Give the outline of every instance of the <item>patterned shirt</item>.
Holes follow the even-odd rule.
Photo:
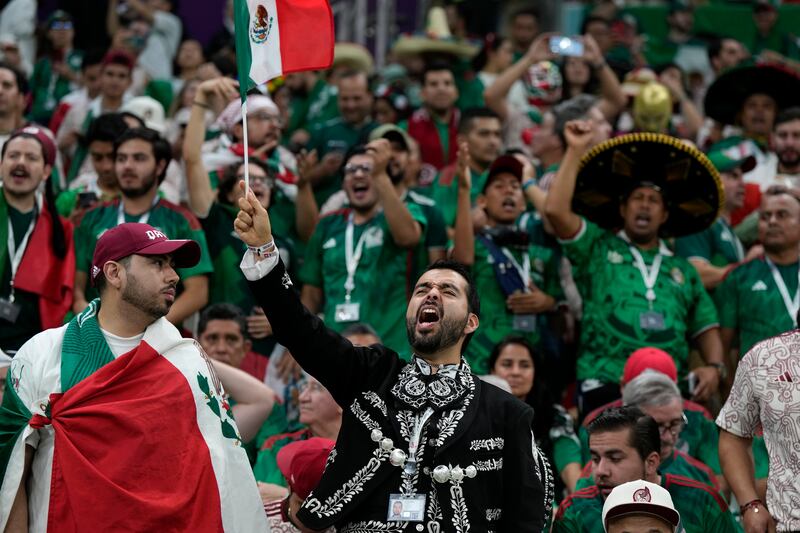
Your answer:
[[[574,238],[561,241],[566,255],[572,264],[575,281],[583,299],[584,315],[577,365],[578,380],[596,379],[604,383],[619,383],[627,356],[638,348],[649,346],[660,348],[673,356],[680,376],[685,377],[688,370],[689,339],[717,326],[717,313],[694,267],[684,259],[673,255],[662,242],[659,250],[640,250],[644,263],[650,268],[658,253],[663,255],[654,289],[656,299],[650,308],[645,297],[646,289],[642,275],[635,265],[629,243],[619,235],[603,229],[591,222],[583,220],[579,232]],[[658,319],[655,324],[648,321],[654,316]]]
[[[790,330],[794,328],[794,317],[789,315],[766,258],[762,256],[736,267],[716,290],[714,296],[719,313],[721,327],[735,329],[738,334],[739,354],[745,354],[758,342]],[[800,262],[789,265],[775,265],[786,286],[789,295],[794,295],[798,288],[798,270]]]
[[[723,498],[711,487],[681,476],[668,474],[661,476],[660,485],[669,491],[676,509],[680,513],[681,521],[675,533],[731,533],[741,531],[736,524]],[[574,493],[562,503],[558,510],[552,529],[553,533],[603,533],[602,512],[604,501],[597,486],[593,485]]]
[[[778,525],[778,531],[791,531],[800,530],[800,507],[797,502],[800,491],[800,463],[798,459],[797,447],[800,440],[800,332],[792,331],[756,344],[739,362],[732,390],[717,419],[717,424],[724,430],[743,438],[753,438],[759,427],[763,428],[764,438],[770,461],[767,485],[767,506]]]

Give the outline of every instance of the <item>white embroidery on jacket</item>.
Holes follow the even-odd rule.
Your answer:
[[[492,438],[475,440],[471,441],[470,446],[470,451],[478,451],[484,449],[488,451],[495,450],[502,450],[504,447],[504,438],[500,437]]]

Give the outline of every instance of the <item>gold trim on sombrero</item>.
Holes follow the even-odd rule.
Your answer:
[[[591,210],[599,208],[598,216],[605,220],[604,210],[608,214],[609,203],[620,200],[613,195],[620,192],[619,187],[628,179],[635,178],[637,173],[646,180],[649,150],[655,149],[660,155],[651,163],[659,168],[651,167],[660,177],[654,182],[664,188],[667,202],[690,217],[706,218],[713,213],[719,213],[724,205],[724,192],[719,172],[703,152],[679,139],[661,133],[639,132],[610,139],[590,149],[580,161],[574,200]],[[686,185],[680,184],[705,175],[711,176],[717,199],[712,201],[710,184],[699,187],[697,197],[693,198]],[[602,179],[596,177],[605,175],[621,177],[622,182],[611,182],[606,185]],[[687,226],[683,222],[669,229],[668,233],[682,234]],[[673,150],[662,151],[652,145],[662,145]],[[652,148],[646,149],[645,144]]]

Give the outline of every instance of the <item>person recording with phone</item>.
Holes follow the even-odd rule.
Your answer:
[[[498,114],[508,130],[515,129],[514,121],[519,120],[520,110],[512,109],[507,102],[507,95],[516,81],[525,78],[531,70],[546,61],[562,63],[562,72],[567,73],[567,65],[579,64],[575,71],[587,64],[589,71],[576,72],[576,78],[584,79],[581,92],[585,91],[591,74],[596,80],[600,98],[598,106],[607,120],[613,120],[625,106],[627,102],[617,76],[609,66],[595,40],[589,35],[570,37],[545,32],[536,39],[523,57],[499,75],[492,85],[488,87],[484,93],[484,98],[487,106]],[[566,100],[576,95],[569,84],[570,74],[564,77],[560,100]],[[539,113],[546,110],[538,108]],[[578,64],[578,59],[583,62]]]

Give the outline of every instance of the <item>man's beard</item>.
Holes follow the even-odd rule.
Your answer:
[[[434,333],[417,337],[415,329],[418,318],[416,317],[407,318],[406,322],[408,342],[413,349],[415,353],[426,354],[431,354],[454,345],[461,339],[468,320],[468,315],[461,320],[454,318],[444,318],[440,319],[440,328]]]
[[[135,276],[128,272],[128,283],[121,295],[122,300],[149,316],[155,320],[164,316],[168,313],[171,307],[172,303],[160,303],[156,297],[146,298],[149,290],[141,284]]]
[[[779,161],[783,166],[788,167],[795,167],[800,165],[800,152],[793,150],[785,150],[777,153]]]
[[[156,182],[156,178],[155,174],[151,174],[147,180],[139,187],[129,188],[124,188],[120,187],[121,192],[123,196],[130,199],[134,199],[139,198],[147,194],[153,187]]]

